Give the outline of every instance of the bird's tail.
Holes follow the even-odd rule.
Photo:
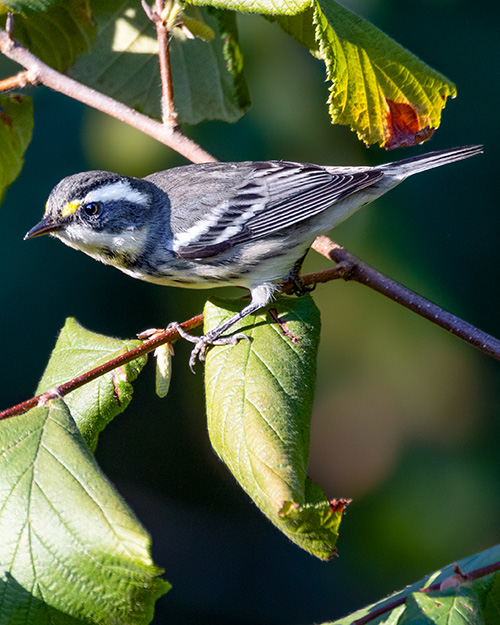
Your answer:
[[[380,168],[394,174],[402,179],[419,172],[457,161],[479,154],[483,152],[483,146],[479,145],[467,146],[432,152],[422,155],[408,158],[381,166]]]

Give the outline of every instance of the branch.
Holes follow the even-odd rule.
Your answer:
[[[487,576],[500,570],[500,561],[474,570],[467,574],[463,574],[456,564],[453,575],[441,581],[422,588],[414,592],[423,593],[444,590],[448,587],[445,583],[449,580],[452,582],[451,585],[458,586],[463,583],[470,582]],[[352,621],[351,625],[366,625],[376,618],[393,610],[407,602],[408,595],[404,595],[391,600],[376,608],[364,616]],[[453,583],[453,577],[457,579],[457,583]]]
[[[196,143],[183,134],[178,128],[168,124],[163,124],[137,111],[114,99],[84,85],[53,69],[44,63],[4,31],[0,29],[0,51],[10,59],[26,68],[25,76],[29,83],[36,85],[41,84],[109,115],[136,128],[173,149],[194,163],[207,162],[216,160],[213,156],[204,150]]]
[[[313,286],[338,279],[355,280],[370,287],[442,327],[500,361],[500,341],[458,318],[373,269],[326,236],[319,236],[311,247],[327,258],[337,263],[335,267],[301,276],[301,282],[307,286]],[[20,414],[47,401],[56,396],[61,397],[122,365],[152,351],[164,343],[172,343],[181,338],[177,330],[167,329],[156,332],[153,337],[143,342],[143,344],[49,391],[0,412],[0,420]],[[200,314],[180,324],[182,328],[188,332],[202,325],[204,314]],[[284,294],[292,294],[297,286],[289,279],[279,285],[279,291]]]
[[[325,236],[319,236],[312,245],[313,249],[327,258],[337,263],[336,270],[344,273],[341,277],[345,280],[354,280],[369,287],[418,314],[467,342],[486,354],[500,361],[500,341],[440,307],[377,271]]]
[[[154,333],[153,337],[145,341],[139,346],[126,352],[115,358],[85,373],[46,392],[24,401],[12,407],[0,412],[0,420],[21,414],[32,408],[43,404],[55,397],[62,397],[99,377],[152,351],[164,343],[172,343],[181,338],[177,330],[171,329],[166,329]],[[182,328],[188,332],[202,325],[204,315],[200,314],[180,324]]]

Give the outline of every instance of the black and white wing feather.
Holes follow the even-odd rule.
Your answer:
[[[205,165],[204,184],[200,184],[197,206],[191,206],[196,215],[188,225],[174,230],[174,251],[178,257],[188,259],[207,258],[221,253],[237,244],[272,235],[319,214],[343,198],[371,185],[384,176],[383,172],[372,169],[346,170],[342,172],[332,172],[320,166],[278,161],[240,163],[234,173],[225,165],[223,185],[218,163]],[[193,193],[197,183],[193,177]]]

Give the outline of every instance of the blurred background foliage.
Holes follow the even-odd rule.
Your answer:
[[[177,343],[171,392],[164,401],[155,397],[152,364],[137,382],[133,404],[102,434],[97,451],[98,461],[152,534],[154,555],[174,589],[159,601],[154,623],[289,624],[332,620],[402,587],[441,566],[494,544],[500,537],[499,389],[500,365],[436,327],[360,285],[340,282],[318,287],[314,298],[322,310],[323,327],[311,445],[310,474],[332,497],[353,497],[340,530],[339,558],[325,565],[288,542],[254,507],[210,449],[205,424],[202,368],[191,376],[187,364],[189,345]],[[334,230],[333,237],[368,263],[495,336],[500,337],[498,284],[500,214],[497,208],[496,177],[499,125],[495,122],[500,85],[494,73],[500,61],[497,28],[500,4],[487,0],[343,0],[346,6],[364,16],[458,84],[458,100],[448,102],[437,135],[422,147],[386,153],[375,147],[367,150],[347,128],[329,124],[324,67],[273,25],[255,16],[238,17],[253,107],[238,124],[206,123],[186,131],[221,160],[280,158],[329,164],[375,164],[421,152],[471,143],[485,143],[484,156],[414,177]],[[60,177],[86,169],[108,169],[136,176],[183,163],[183,159],[130,128],[45,89],[35,90],[35,131],[21,176],[7,193],[2,209],[2,246],[3,408],[25,399],[34,391],[65,318],[72,315],[91,330],[125,338],[142,330],[185,319],[200,311],[207,292],[170,289],[135,281],[49,239],[23,242],[22,236],[41,216],[46,197]],[[311,253],[305,270],[324,268],[325,261]]]

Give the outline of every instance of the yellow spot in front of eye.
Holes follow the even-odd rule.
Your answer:
[[[61,211],[61,216],[64,217],[68,216],[72,214],[79,208],[81,202],[75,201],[71,202],[69,202],[64,205]]]

